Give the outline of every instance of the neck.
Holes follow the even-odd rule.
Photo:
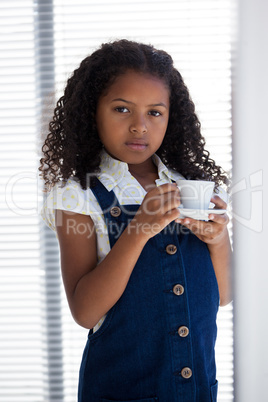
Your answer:
[[[155,180],[159,178],[158,175],[158,170],[156,166],[153,162],[151,158],[140,164],[130,164],[128,165],[129,169],[129,171],[136,179],[145,189],[147,191],[154,186],[155,186]]]

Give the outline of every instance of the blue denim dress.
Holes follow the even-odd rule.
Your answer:
[[[122,296],[108,313],[100,329],[94,333],[90,331],[80,367],[78,402],[154,402],[215,402],[217,398],[217,386],[215,361],[216,319],[219,303],[219,295],[217,282],[207,245],[201,241],[186,228],[176,223],[172,223],[161,232],[149,240],[143,250]],[[104,213],[109,234],[110,246],[114,245],[119,236],[135,214],[139,205],[120,206],[114,194],[108,190],[98,181],[92,189]]]

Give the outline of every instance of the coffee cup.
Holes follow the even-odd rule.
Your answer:
[[[180,179],[176,181],[176,183],[179,189],[180,193],[181,204],[180,207],[185,209],[206,210],[209,208],[210,202],[212,197],[215,184],[213,181],[191,180]]]

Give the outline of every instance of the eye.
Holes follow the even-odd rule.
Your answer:
[[[115,110],[116,111],[120,113],[127,113],[130,111],[125,107],[116,107]]]
[[[149,111],[149,115],[151,115],[155,117],[161,116],[162,115],[159,111],[155,110],[151,110],[153,111]]]

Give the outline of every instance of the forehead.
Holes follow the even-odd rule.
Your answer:
[[[127,95],[133,97],[133,98],[137,97],[154,98],[161,98],[166,100],[169,99],[170,92],[168,87],[164,80],[160,78],[150,74],[146,73],[142,73],[129,70],[123,74],[118,76],[109,87],[104,95],[106,97],[123,97]]]

